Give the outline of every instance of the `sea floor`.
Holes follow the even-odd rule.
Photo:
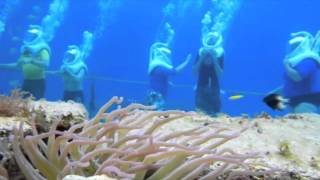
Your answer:
[[[196,114],[190,119],[179,120],[171,123],[168,128],[163,127],[163,130],[167,130],[174,131],[178,129],[195,127],[200,125],[219,126],[223,126],[235,130],[240,130],[243,128],[248,128],[236,138],[222,145],[218,148],[228,148],[242,154],[255,152],[259,154],[260,157],[254,160],[258,163],[266,164],[277,169],[281,172],[286,173],[294,179],[299,177],[303,179],[320,179],[320,116],[316,114],[289,114],[283,117],[278,117],[274,118],[263,112],[260,116],[252,118],[246,117],[230,117],[225,115],[215,118],[202,115]]]
[[[217,128],[227,128],[235,132],[241,132],[234,138],[218,147],[218,149],[232,149],[233,151],[241,154],[254,153],[258,154],[257,158],[250,160],[258,165],[262,164],[274,169],[277,175],[272,175],[265,179],[320,179],[320,116],[316,114],[289,114],[283,117],[272,117],[264,113],[256,117],[251,118],[246,116],[235,117],[231,117],[227,115],[222,115],[218,117],[211,117],[201,114],[193,112],[187,112],[188,115],[168,123],[160,127],[157,131],[163,134],[186,130],[198,127],[206,126]],[[69,121],[76,117],[78,118],[74,123],[80,122],[79,119],[88,117],[83,107],[75,103],[53,102],[41,101],[43,102],[35,102],[33,106],[42,111],[53,119],[61,115],[65,117]],[[9,154],[8,159],[12,158],[12,153],[10,154],[10,149],[3,146],[10,147],[10,134],[21,118],[9,117],[0,117],[0,128],[2,143],[0,150],[2,154]],[[17,170],[17,166],[11,169]],[[216,167],[211,166],[213,171]],[[153,113],[149,111],[145,113]],[[138,112],[143,114],[143,111]]]

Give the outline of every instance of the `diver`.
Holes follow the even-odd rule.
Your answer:
[[[43,32],[41,27],[37,25],[30,25],[25,36],[23,44],[21,48],[21,55],[16,63],[6,64],[0,64],[0,69],[11,70],[22,70],[23,74],[23,80],[22,91],[29,93],[36,99],[44,98],[45,92],[45,69],[49,66],[50,60],[50,54],[51,50],[47,43],[43,38]]]
[[[66,101],[71,100],[75,102],[84,103],[83,85],[83,81],[86,74],[88,70],[87,66],[85,63],[85,61],[88,56],[88,51],[90,51],[92,44],[92,40],[93,36],[90,32],[86,31],[83,34],[83,43],[81,47],[74,45],[69,45],[67,51],[66,51],[63,59],[63,63],[58,71],[47,71],[46,73],[48,74],[61,76],[63,78],[64,86],[63,100]]]
[[[166,37],[164,42],[156,42],[151,46],[150,50],[149,59],[148,72],[150,79],[150,88],[151,90],[147,98],[147,105],[155,105],[158,110],[163,110],[165,105],[165,101],[167,94],[169,83],[169,77],[177,74],[183,70],[189,63],[191,58],[191,54],[188,55],[184,62],[177,66],[178,67],[174,67],[171,58],[171,51],[170,46],[174,37],[174,31],[170,25],[166,22],[165,29]]]
[[[197,81],[195,97],[195,101],[196,109],[201,111],[209,115],[216,115],[221,110],[220,89],[220,85],[219,81],[221,76],[223,72],[224,64],[224,50],[222,45],[223,43],[223,38],[221,34],[213,29],[211,29],[207,26],[212,22],[210,12],[205,14],[205,15],[202,21],[203,26],[202,29],[202,47],[200,48],[193,67],[193,71],[197,76]]]
[[[283,62],[285,70],[284,79],[284,83],[283,87],[272,93],[277,94],[282,94],[285,98],[280,98],[287,100],[286,105],[290,107],[292,112],[297,113],[320,113],[320,58],[318,48],[319,50],[319,38],[318,34],[315,39],[310,33],[303,31],[302,32],[292,33],[289,42],[289,49],[287,54]],[[271,108],[279,110],[283,110],[286,106],[282,106],[282,108],[273,108],[273,106],[270,106],[270,101],[266,102],[266,100],[274,100],[270,99],[271,95],[265,97],[265,101]]]

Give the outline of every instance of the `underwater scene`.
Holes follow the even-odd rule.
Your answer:
[[[72,0],[0,0],[0,179],[29,180],[41,180],[124,179],[173,180],[218,179],[245,180],[320,179],[320,47],[319,0]]]

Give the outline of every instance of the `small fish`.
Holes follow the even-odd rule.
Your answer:
[[[242,95],[235,95],[231,96],[227,99],[232,100],[238,100],[244,98],[244,96]]]
[[[264,97],[263,101],[271,108],[274,110],[280,110],[280,111],[285,109],[286,108],[286,104],[289,103],[289,100],[284,98],[280,95],[278,94],[273,94],[275,93],[271,94],[270,94],[265,97]]]

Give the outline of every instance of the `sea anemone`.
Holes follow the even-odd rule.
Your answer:
[[[107,110],[114,104],[121,104],[122,98],[114,97],[100,109],[94,118],[72,126],[68,130],[60,131],[56,130],[59,120],[53,123],[48,133],[38,133],[33,123],[33,134],[25,136],[22,130],[23,121],[19,129],[15,129],[14,134],[13,148],[16,160],[22,172],[28,180],[41,179],[57,180],[71,174],[85,176],[104,175],[121,179],[171,179],[213,179],[222,175],[230,177],[254,174],[249,159],[258,158],[257,154],[238,154],[234,150],[218,148],[223,144],[239,136],[245,129],[235,132],[227,128],[205,126],[196,128],[167,133],[160,129],[169,123],[192,115],[182,111],[165,111],[161,112],[151,111],[153,107],[136,104],[132,104],[124,108],[119,108],[108,113]],[[209,168],[214,164],[217,168]]]

